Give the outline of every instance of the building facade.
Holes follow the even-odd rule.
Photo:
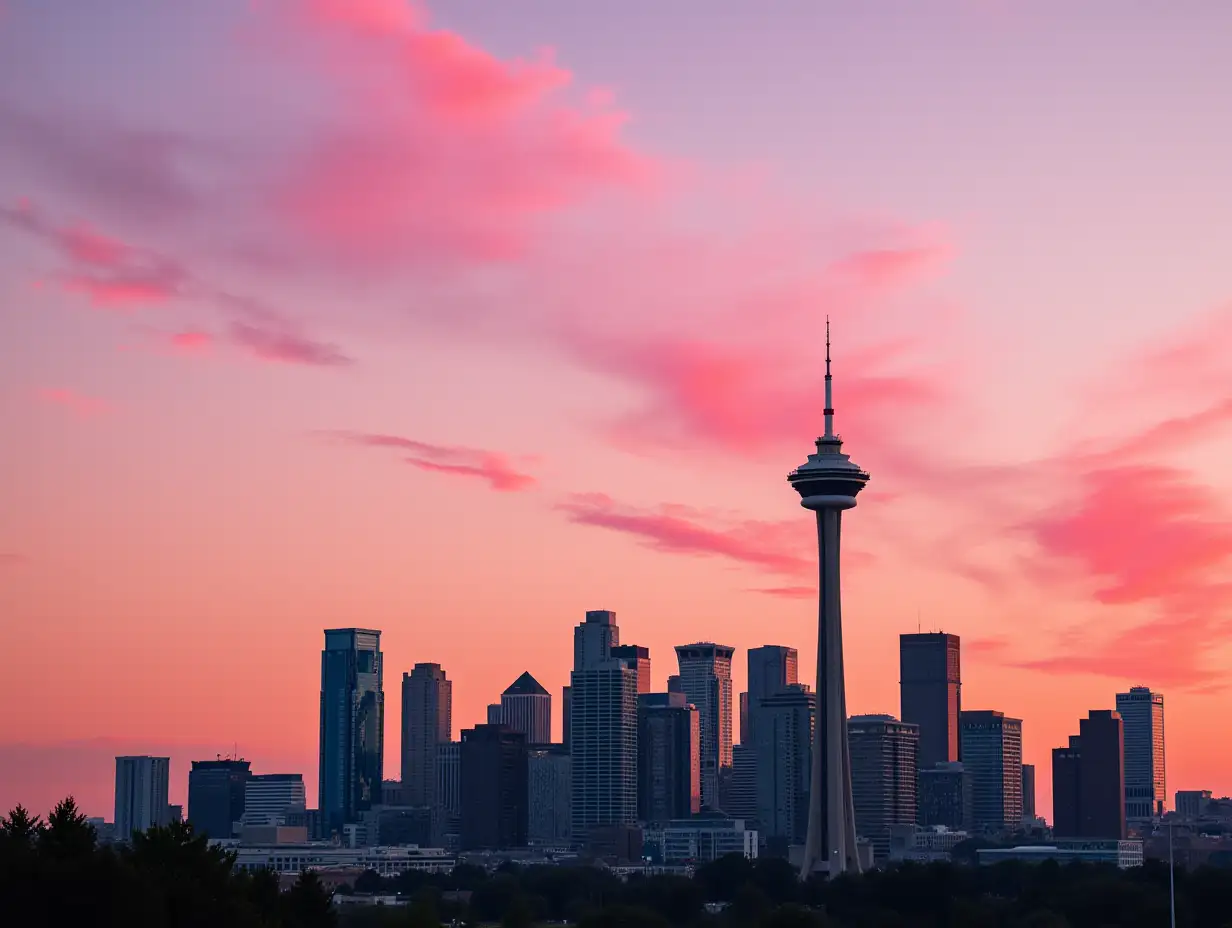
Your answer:
[[[973,794],[970,775],[961,762],[949,762],[918,770],[917,780],[917,823],[924,827],[942,827],[950,831],[967,831],[971,826],[973,815]]]
[[[1166,802],[1166,770],[1164,720],[1164,696],[1144,686],[1136,686],[1116,696],[1116,710],[1123,720],[1123,732],[1125,744],[1125,799],[1127,820],[1139,823],[1163,816]]]
[[[525,735],[502,725],[480,725],[462,732],[460,752],[461,848],[465,850],[501,850],[526,846],[528,826],[528,755]]]
[[[570,751],[571,755],[572,799],[571,825],[575,844],[584,845],[590,840],[591,830],[600,827],[635,824],[637,820],[638,735],[637,728],[637,670],[617,657],[571,674]]]
[[[748,828],[744,821],[715,813],[704,813],[696,816],[671,822],[664,828],[648,830],[645,836],[652,860],[667,865],[686,865],[707,863],[732,854],[739,854],[750,859],[758,858],[759,835],[756,830]]]
[[[755,817],[759,832],[767,841],[775,840],[777,845],[803,844],[807,833],[812,754],[811,744],[814,733],[817,701],[816,695],[797,683],[784,686],[772,695],[759,694],[754,711],[759,719],[753,727],[756,780]]]
[[[1079,735],[1070,737],[1067,747],[1053,749],[1054,834],[1061,837],[1121,840],[1126,837],[1124,754],[1123,723],[1118,713],[1108,710],[1096,710],[1080,721]]]
[[[744,743],[733,746],[733,763],[728,796],[725,799],[725,813],[734,818],[743,819],[747,824],[754,825],[758,819],[757,801],[758,797],[757,758],[755,747],[752,743]]]
[[[528,843],[533,846],[555,848],[569,847],[571,843],[571,796],[572,788],[571,757],[561,744],[531,746],[528,751]]]
[[[325,647],[322,654],[320,720],[318,806],[327,834],[340,833],[344,824],[358,822],[363,811],[380,802],[384,763],[384,716],[383,671],[379,629],[342,628],[325,630]]]
[[[1036,817],[1036,794],[1035,769],[1034,765],[1023,763],[1022,768],[1023,823],[1033,823]]]
[[[919,729],[918,763],[921,769],[934,767],[938,763],[956,762],[960,760],[961,669],[959,636],[945,633],[900,634],[900,714],[903,721],[917,725]]]
[[[919,731],[916,725],[900,721],[888,715],[859,715],[848,719],[853,801],[857,834],[873,843],[875,856],[879,859],[888,858],[890,829],[894,826],[915,826],[917,819],[917,754]]]
[[[435,663],[416,663],[410,673],[403,673],[402,693],[401,804],[412,806],[432,806],[435,786],[435,755],[438,744],[450,742],[452,735],[452,684],[442,667]]]
[[[551,744],[551,696],[529,672],[524,672],[502,693],[500,707],[500,722],[513,730],[524,734],[528,744],[537,745]]]
[[[747,711],[747,720],[743,722],[747,729],[747,743],[754,744],[754,735],[756,709],[760,700],[775,695],[787,687],[798,684],[798,653],[796,649],[779,645],[765,645],[748,650],[747,657],[748,689],[747,694],[747,709],[742,707],[742,711]],[[745,739],[744,728],[740,738]]]
[[[460,840],[460,818],[461,814],[460,741],[437,745],[435,761],[435,789],[433,807],[433,843],[441,847],[456,848]]]
[[[214,839],[231,838],[244,813],[245,803],[245,783],[251,775],[250,762],[240,759],[219,759],[211,761],[193,761],[189,775],[188,796],[188,820],[195,831]]]
[[[574,632],[574,659],[573,670],[578,671],[590,668],[608,660],[612,648],[620,644],[616,613],[609,610],[588,610],[585,615],[584,621],[576,626]]]
[[[300,826],[305,824],[306,812],[306,793],[302,773],[250,775],[245,784],[245,807],[241,822],[242,826]]]
[[[570,746],[570,730],[571,724],[570,720],[572,688],[568,685],[564,685],[562,689],[562,743],[567,751]]]
[[[732,720],[733,700],[731,665],[734,648],[705,641],[676,647],[682,689],[688,701],[697,708],[700,728],[702,806],[707,809],[718,809],[719,785],[724,770],[730,770],[732,762]]]
[[[700,809],[700,730],[697,710],[679,693],[638,694],[638,819],[643,822],[661,824],[697,813]]]
[[[961,724],[962,763],[971,776],[972,796],[972,825],[975,830],[1002,832],[1018,830],[1022,820],[1022,721],[993,710],[962,711]]]
[[[637,671],[638,688],[637,692],[640,695],[652,693],[651,662],[649,648],[631,644],[625,645],[613,645],[610,649],[610,656],[618,658],[625,661]]]
[[[117,756],[116,761],[114,829],[115,840],[129,842],[134,832],[143,832],[154,826],[164,826],[170,822],[169,791],[169,758],[148,756]]]

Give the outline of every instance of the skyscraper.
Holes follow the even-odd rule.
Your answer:
[[[379,630],[343,628],[325,630],[325,647],[322,653],[320,719],[318,808],[328,834],[342,829],[342,825],[358,821],[360,813],[380,802],[383,773],[383,710],[384,704],[382,659]]]
[[[1070,737],[1068,747],[1053,749],[1054,815],[1054,833],[1063,837],[1123,839],[1126,835],[1123,722],[1118,713],[1108,710],[1096,710],[1080,721],[1079,735]]]
[[[241,821],[245,806],[245,783],[251,775],[249,762],[245,760],[220,758],[212,761],[193,761],[189,775],[188,796],[188,820],[196,831],[214,839],[227,839],[233,836],[234,827]]]
[[[998,831],[1012,831],[1020,827],[1022,819],[1021,771],[1022,757],[1022,720],[1006,717],[1003,712],[987,710],[964,710],[960,716],[962,752],[962,763],[971,776],[973,827]]]
[[[728,646],[706,642],[676,646],[682,688],[687,700],[697,708],[700,730],[702,804],[704,808],[718,809],[719,781],[725,769],[730,769],[732,762],[732,697],[731,660],[735,650]]]
[[[571,756],[558,744],[532,746],[528,748],[528,843],[536,846],[553,847],[569,847],[571,839]]]
[[[512,730],[525,734],[528,745],[545,745],[551,743],[551,696],[529,672],[524,672],[501,694],[501,722]]]
[[[586,612],[584,621],[576,626],[574,632],[574,670],[583,670],[608,660],[611,648],[620,644],[615,612],[608,610],[591,610]]]
[[[961,709],[960,636],[944,633],[900,634],[900,711],[903,722],[917,724],[919,731],[919,768],[930,768],[939,763],[955,762],[960,759],[960,729],[959,720]]]
[[[743,819],[750,828],[754,827],[758,821],[757,801],[758,797],[757,762],[755,747],[750,741],[733,746],[733,764],[729,790],[724,813],[734,819]]]
[[[435,759],[435,781],[433,809],[433,841],[441,847],[455,847],[459,839],[461,807],[460,742],[438,743]]]
[[[817,696],[798,684],[788,684],[772,695],[761,696],[756,707],[758,721],[753,728],[756,780],[756,818],[761,832],[769,839],[780,839],[779,845],[803,844],[807,836],[812,757],[812,740],[814,732]]]
[[[566,751],[570,750],[571,738],[570,727],[571,729],[571,700],[572,690],[569,685],[562,686],[562,742]]]
[[[626,645],[615,645],[610,648],[610,655],[624,660],[636,669],[638,676],[638,695],[652,693],[651,666],[650,653],[648,648],[636,645],[628,644]]]
[[[680,693],[653,693],[638,695],[638,819],[644,822],[664,824],[673,819],[686,818],[700,811],[700,730],[697,710]]]
[[[1023,763],[1022,770],[1023,823],[1033,823],[1036,817],[1036,802],[1035,769],[1034,765]]]
[[[162,826],[169,823],[169,758],[148,756],[116,756],[114,831],[117,840],[129,842],[134,832],[143,832],[154,826]]]
[[[1163,815],[1166,802],[1166,775],[1164,721],[1164,697],[1144,686],[1134,686],[1126,693],[1116,695],[1116,710],[1123,720],[1125,751],[1125,799],[1127,820],[1140,823]]]
[[[460,764],[461,822],[461,846],[462,850],[483,849],[495,850],[522,847],[527,843],[528,813],[528,760],[526,736],[503,725],[479,725],[461,732]]]
[[[748,734],[749,744],[755,741],[756,713],[759,700],[772,696],[789,686],[798,683],[798,652],[794,648],[778,645],[765,645],[749,650],[747,656],[748,678]]]
[[[869,475],[842,453],[842,442],[833,429],[832,379],[830,370],[829,329],[827,320],[824,434],[815,441],[816,452],[787,476],[801,498],[801,506],[816,513],[819,554],[819,594],[817,680],[818,710],[811,768],[810,809],[801,878],[821,868],[832,876],[861,869],[856,845],[847,727],[841,617],[840,566],[840,540],[841,512],[856,506],[856,496],[869,481]]]
[[[245,808],[241,821],[244,826],[280,826],[305,824],[306,815],[306,792],[302,774],[296,773],[251,775],[245,783]]]
[[[435,782],[435,754],[438,744],[449,742],[452,736],[452,685],[441,666],[435,663],[417,663],[410,674],[403,673],[402,696],[402,731],[401,764],[402,804],[414,806],[432,805]]]
[[[888,856],[890,827],[900,825],[915,825],[917,820],[917,752],[919,733],[916,725],[899,721],[889,715],[858,715],[848,721],[851,760],[853,799],[857,834],[871,841],[877,858],[882,859]]]
[[[955,831],[970,830],[973,817],[973,792],[970,774],[961,762],[939,763],[932,768],[920,768],[917,777],[917,823],[924,827],[942,826]]]
[[[570,738],[572,789],[571,827],[575,846],[587,844],[596,826],[631,825],[637,821],[637,671],[624,660],[612,658],[571,673],[571,731]]]

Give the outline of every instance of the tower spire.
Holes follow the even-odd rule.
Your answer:
[[[831,439],[835,437],[833,429],[833,419],[832,382],[830,348],[830,324],[828,314],[826,320],[825,391],[825,402],[824,415],[825,427],[824,438]]]

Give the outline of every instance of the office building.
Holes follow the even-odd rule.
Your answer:
[[[643,822],[661,824],[697,813],[700,809],[700,728],[697,710],[680,693],[653,693],[638,695],[638,819]]]
[[[751,734],[749,730],[749,693],[746,691],[739,694],[738,708],[739,716],[739,744],[751,745]]]
[[[437,745],[435,761],[435,787],[433,807],[433,845],[455,849],[460,839],[461,793],[460,760],[460,741]]]
[[[608,610],[591,610],[586,612],[584,621],[576,626],[574,632],[574,671],[580,671],[599,665],[609,659],[611,649],[620,644],[615,612]]]
[[[572,786],[571,757],[561,744],[534,745],[528,749],[528,843],[533,846],[551,848],[568,848],[571,843],[571,792]]]
[[[747,730],[748,744],[755,741],[756,708],[760,700],[774,695],[791,685],[798,684],[798,652],[794,648],[778,645],[765,645],[749,650],[747,656],[748,684],[747,703]]]
[[[735,853],[750,859],[757,859],[759,847],[759,832],[747,826],[743,820],[731,818],[720,813],[703,813],[696,816],[670,822],[661,828],[648,829],[645,834],[645,844],[653,863],[671,866],[704,864]]]
[[[524,672],[501,694],[500,721],[512,730],[524,734],[528,744],[546,745],[551,743],[551,696],[529,672]]]
[[[758,822],[757,800],[758,796],[757,767],[757,758],[755,746],[751,743],[733,745],[733,764],[728,794],[724,799],[724,813],[735,819],[741,819],[750,824]]]
[[[434,663],[416,663],[409,674],[404,672],[402,689],[401,806],[432,806],[435,781],[435,753],[438,744],[450,742],[452,735],[452,685],[441,665]]]
[[[498,850],[524,847],[527,843],[528,815],[528,755],[525,735],[502,725],[480,725],[462,732],[460,754],[461,850]]]
[[[966,832],[971,826],[973,818],[973,792],[970,775],[962,762],[948,762],[920,769],[917,776],[917,824],[924,827],[943,827],[949,831]]]
[[[636,670],[638,683],[638,695],[648,694],[652,692],[651,668],[650,653],[648,648],[629,644],[631,645],[613,645],[610,650],[610,655],[625,661]]]
[[[903,721],[917,725],[919,730],[918,763],[921,769],[960,760],[960,739],[961,685],[959,636],[945,633],[900,634],[900,713]]]
[[[572,691],[570,686],[566,685],[562,687],[562,741],[563,745],[566,750],[570,750],[570,729],[571,695]]]
[[[812,746],[818,697],[799,684],[788,684],[772,695],[760,695],[754,708],[758,721],[753,727],[756,786],[755,818],[760,833],[768,841],[775,839],[778,846],[803,845],[807,837],[809,794],[811,780]]]
[[[217,839],[231,838],[244,813],[245,803],[245,784],[251,774],[249,761],[219,758],[212,761],[193,761],[189,775],[188,796],[188,819],[195,832]]]
[[[304,826],[306,818],[306,793],[302,773],[252,775],[245,782],[244,812],[240,821],[244,827],[261,826]]]
[[[669,675],[667,679],[667,691],[674,693],[684,693],[683,685],[681,681],[681,677],[678,675]]]
[[[571,673],[571,734],[570,741],[572,785],[571,826],[575,845],[586,846],[596,828],[636,824],[637,818],[637,783],[638,761],[637,718],[637,671],[625,661],[614,658]]]
[[[717,809],[720,778],[724,769],[730,769],[732,761],[732,695],[731,664],[734,648],[705,641],[676,647],[682,689],[688,701],[697,708],[700,729],[702,808]]]
[[[974,829],[999,832],[1016,831],[1022,824],[1022,720],[1006,717],[1003,712],[988,710],[964,710],[960,717],[961,727],[962,763],[971,776],[972,796],[972,824]]]
[[[502,705],[499,703],[488,704],[486,711],[486,724],[491,725],[501,725],[503,718]]]
[[[1206,814],[1213,798],[1213,793],[1209,790],[1183,790],[1175,792],[1175,811],[1184,820],[1194,820]]]
[[[888,858],[890,829],[894,826],[915,826],[917,819],[917,770],[918,726],[902,722],[889,715],[855,715],[848,722],[854,812],[856,833],[873,843],[875,856],[879,859]]]
[[[1109,710],[1096,710],[1080,721],[1079,735],[1070,737],[1068,747],[1053,749],[1054,834],[1062,837],[1121,839],[1127,837],[1124,798],[1124,740],[1122,720],[1117,713]]]
[[[1036,806],[1035,769],[1034,765],[1023,763],[1022,768],[1022,782],[1023,822],[1029,824],[1034,823],[1036,816]]]
[[[380,649],[380,631],[356,628],[325,629],[325,647],[322,654],[319,757],[319,810],[328,834],[341,833],[343,824],[359,822],[360,813],[379,803],[384,766],[384,704],[382,655]]]
[[[116,760],[114,830],[116,841],[129,842],[134,832],[144,832],[153,827],[169,824],[169,758],[148,756],[117,756]]]
[[[1116,695],[1116,711],[1122,717],[1125,748],[1125,790],[1126,816],[1128,821],[1140,823],[1162,816],[1165,810],[1166,796],[1164,715],[1164,697],[1144,686],[1134,686],[1126,693]]]

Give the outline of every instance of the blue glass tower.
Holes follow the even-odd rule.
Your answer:
[[[380,631],[365,629],[325,629],[325,648],[322,653],[319,772],[319,815],[330,833],[341,830],[342,825],[357,821],[360,813],[379,803],[383,774],[383,716],[384,702]]]

